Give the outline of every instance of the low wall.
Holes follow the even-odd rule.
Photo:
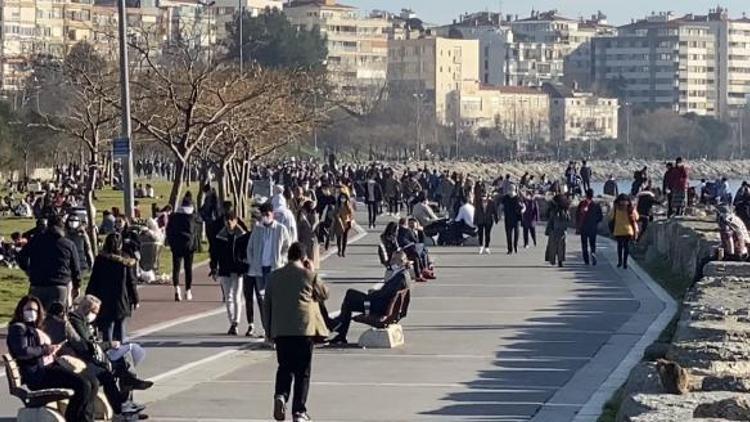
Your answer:
[[[669,343],[653,345],[647,352],[643,362],[633,370],[623,392],[623,400],[617,416],[617,422],[647,422],[709,420],[750,420],[750,263],[718,262],[707,262],[719,241],[716,223],[695,217],[653,223],[644,241],[648,260],[660,259],[669,262],[674,273],[683,277],[700,278],[685,295],[675,332]],[[664,358],[677,363],[688,371],[687,393],[679,395],[666,393],[656,358]]]

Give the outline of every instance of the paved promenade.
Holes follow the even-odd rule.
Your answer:
[[[611,265],[615,253],[608,244],[601,249],[599,267],[584,267],[578,256],[578,238],[569,236],[569,261],[563,270],[543,262],[544,243],[513,256],[506,256],[501,224],[495,231],[493,256],[477,256],[477,248],[432,248],[440,279],[415,286],[409,315],[404,322],[406,346],[394,350],[316,349],[309,409],[315,421],[591,421],[603,402],[626,376],[628,367],[671,316],[662,292],[650,289],[635,271],[618,271]],[[149,404],[148,412],[156,421],[270,421],[276,356],[245,337],[226,337],[227,321],[218,299],[218,287],[205,285],[199,293],[198,316],[141,332],[138,341],[148,348],[149,358],[139,372],[158,381],[156,387],[136,398]],[[327,308],[334,312],[349,287],[366,291],[383,276],[376,254],[377,236],[373,231],[351,245],[346,260],[334,256],[324,262],[322,270],[333,294]],[[0,420],[13,416],[18,402],[0,393]],[[164,299],[155,307],[163,310],[183,306]],[[349,339],[354,342],[365,328],[354,323]]]

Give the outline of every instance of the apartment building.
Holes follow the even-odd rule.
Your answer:
[[[483,84],[496,85],[507,85],[507,75],[506,68],[509,63],[509,54],[513,46],[513,34],[509,27],[502,22],[502,14],[489,12],[481,12],[472,14],[465,14],[452,24],[440,27],[434,28],[433,32],[438,36],[453,38],[479,40],[479,54],[480,80]]]
[[[550,113],[549,117],[551,141],[556,144],[577,140],[591,140],[614,139],[618,138],[618,123],[619,103],[617,99],[599,97],[590,92],[580,92],[568,86],[548,83],[543,86],[543,90],[550,96]]]
[[[357,8],[337,3],[335,0],[295,0],[286,5],[285,13],[292,24],[309,29],[316,27],[320,28],[322,35],[326,37],[328,50],[328,68],[331,81],[345,96],[355,95],[374,86],[385,85],[388,60],[388,35],[391,24],[388,18],[383,16],[369,17],[362,17]]]
[[[452,93],[449,98],[448,111],[454,121],[459,122],[463,130],[475,132],[482,128],[494,128],[500,131],[505,137],[516,142],[518,146],[526,145],[534,141],[547,142],[550,138],[550,128],[549,124],[550,110],[550,102],[548,94],[539,89],[527,87],[507,86],[494,87],[481,84],[477,81],[463,81],[461,89]]]
[[[459,90],[464,81],[479,81],[479,42],[475,40],[451,39],[439,37],[405,40],[394,40],[389,43],[388,58],[388,83],[395,92],[424,94],[426,102],[433,104],[438,122],[445,124],[452,122],[447,112],[447,103],[452,93]]]
[[[211,16],[214,21],[217,35],[216,36],[219,43],[223,42],[227,38],[229,26],[234,24],[238,15],[238,8],[242,5],[246,14],[256,17],[268,10],[283,10],[284,6],[284,0],[216,0],[214,5],[210,9]]]
[[[677,17],[671,13],[654,14],[631,24],[618,29],[619,34],[615,38],[594,39],[592,75],[601,86],[616,86],[629,102],[650,107],[668,107],[680,113],[692,113],[726,119],[735,117],[738,109],[745,106],[750,90],[750,20],[745,18],[734,20],[729,18],[725,9],[713,9],[706,15],[688,15]]]
[[[540,86],[546,82],[558,83],[563,82],[570,84],[575,82],[584,87],[590,86],[590,52],[591,40],[595,37],[612,36],[615,32],[615,28],[607,24],[606,17],[600,13],[587,20],[576,20],[560,16],[556,10],[543,12],[533,11],[528,18],[516,19],[509,23],[513,34],[513,42],[508,59],[506,84],[510,85],[525,86]]]

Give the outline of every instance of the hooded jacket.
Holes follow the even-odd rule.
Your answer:
[[[90,280],[86,292],[99,298],[102,302],[98,319],[103,322],[110,322],[124,319],[131,316],[132,307],[139,303],[139,298],[136,286],[135,266],[136,260],[117,255],[102,253],[95,260]]]

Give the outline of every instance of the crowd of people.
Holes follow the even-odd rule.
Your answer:
[[[618,268],[627,269],[632,243],[639,240],[654,217],[654,208],[664,200],[667,217],[683,215],[697,196],[701,202],[720,206],[719,221],[727,255],[747,259],[747,224],[750,219],[750,185],[745,183],[732,199],[725,180],[700,184],[700,197],[691,192],[688,168],[680,158],[669,164],[659,189],[645,168],[635,171],[630,192],[621,192],[615,177],[608,177],[602,193],[613,201],[607,214],[592,186],[595,171],[586,163],[571,162],[559,178],[526,174],[517,179],[509,174],[490,180],[426,167],[400,172],[383,163],[340,166],[332,156],[325,165],[314,161],[292,160],[250,168],[254,184],[268,183],[268,198],[257,194],[252,214],[243,220],[232,202],[222,201],[214,186],[203,186],[199,204],[188,191],[176,207],[152,208],[150,217],[131,220],[117,209],[105,210],[95,233],[103,241],[95,257],[88,230],[91,224],[77,208],[82,194],[74,181],[80,169],[65,167],[55,182],[41,183],[31,189],[14,189],[37,224],[33,230],[14,234],[7,245],[3,242],[0,256],[27,272],[30,282],[29,295],[20,301],[8,333],[9,350],[21,366],[24,380],[31,388],[62,387],[77,392],[66,412],[67,421],[92,421],[92,402],[100,386],[118,415],[144,415],[142,406],[132,401],[132,391],[151,387],[132,372],[146,351],[128,340],[127,322],[140,303],[136,283],[153,278],[159,247],[170,248],[174,302],[193,301],[193,261],[205,238],[209,244],[209,274],[220,286],[228,321],[227,335],[239,336],[244,314],[244,335],[274,342],[279,361],[274,402],[274,418],[283,421],[294,381],[293,420],[309,421],[305,405],[314,343],[324,341],[333,345],[345,345],[354,314],[385,313],[396,296],[416,284],[438,278],[430,250],[434,245],[477,245],[479,255],[493,254],[493,229],[502,222],[508,256],[538,245],[537,226],[545,219],[546,262],[563,268],[568,255],[567,240],[572,228],[580,239],[583,264],[597,266],[597,238],[604,224],[617,242]],[[338,259],[346,259],[350,238],[357,225],[355,204],[360,201],[366,206],[368,231],[380,228],[378,258],[385,271],[380,288],[366,292],[348,290],[337,314],[327,311],[328,289],[318,274],[321,256],[334,247]],[[142,177],[170,177],[170,165],[158,159],[139,161],[135,171]],[[149,183],[133,186],[140,197],[154,197],[153,187]]]

